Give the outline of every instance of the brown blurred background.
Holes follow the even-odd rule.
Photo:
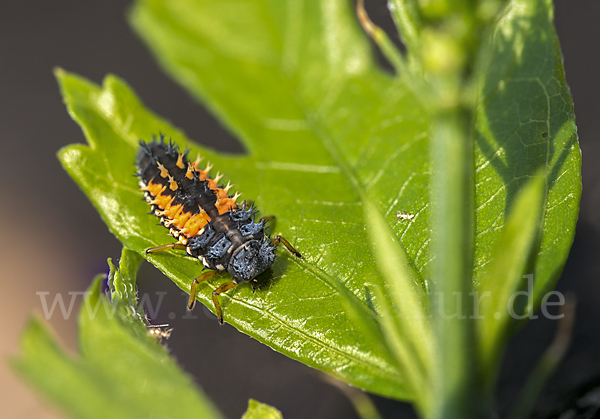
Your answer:
[[[62,418],[59,411],[40,399],[7,368],[5,360],[17,353],[19,335],[32,311],[42,314],[39,292],[49,292],[49,302],[60,291],[68,302],[68,292],[85,291],[94,275],[107,270],[106,257],[118,259],[121,248],[85,197],[61,167],[54,155],[60,147],[85,140],[79,128],[67,115],[52,74],[53,67],[59,66],[99,82],[109,72],[125,78],[149,108],[181,127],[193,139],[223,151],[242,152],[240,145],[217,121],[160,71],[148,52],[124,21],[129,1],[24,0],[0,4],[0,191],[3,201],[0,207],[1,322],[0,416],[8,418]],[[149,293],[155,305],[161,299],[159,293],[165,293],[155,323],[170,323],[175,329],[167,345],[183,367],[191,374],[228,418],[240,418],[250,397],[273,405],[282,410],[285,418],[356,418],[350,403],[339,390],[325,383],[315,371],[277,353],[228,326],[219,326],[215,318],[198,309],[196,320],[184,320],[186,296],[154,268],[145,263],[139,274],[140,293]],[[542,415],[560,404],[563,395],[600,377],[600,257],[600,174],[598,134],[600,130],[600,24],[600,1],[556,0],[556,24],[564,54],[567,77],[574,98],[583,158],[584,193],[575,244],[557,289],[576,292],[578,303],[573,345],[558,374],[553,377],[537,409]],[[527,372],[550,341],[555,325],[552,321],[536,320],[519,333],[509,347],[500,379],[499,412],[504,412],[516,395]],[[58,309],[49,322],[69,350],[76,351],[75,314],[64,320]],[[405,404],[373,397],[384,417],[415,418],[411,408]],[[383,0],[371,0],[366,3],[372,19],[390,29],[391,23]],[[79,298],[72,313],[78,310]]]

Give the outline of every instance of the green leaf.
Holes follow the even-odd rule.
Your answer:
[[[387,342],[402,368],[406,372],[408,382],[416,401],[422,409],[426,409],[427,399],[430,394],[430,381],[433,368],[434,340],[432,328],[428,318],[430,317],[429,300],[420,285],[416,274],[410,265],[402,249],[391,235],[385,220],[374,205],[368,203],[365,207],[365,218],[369,227],[370,237],[379,270],[387,282],[386,290],[374,289],[375,295],[379,304],[380,322]]]
[[[298,261],[282,250],[273,268],[273,285],[253,293],[249,286],[240,286],[221,297],[226,322],[284,354],[372,392],[396,398],[411,398],[404,373],[380,336],[370,290],[386,290],[386,280],[378,273],[364,216],[367,203],[378,209],[390,236],[397,238],[415,275],[415,284],[426,293],[432,256],[429,249],[428,193],[429,187],[428,114],[402,78],[395,78],[378,68],[347,1],[298,2],[277,0],[252,2],[184,0],[170,1],[138,1],[131,14],[132,22],[166,70],[190,92],[202,100],[243,143],[247,153],[241,156],[222,155],[193,144],[177,129],[146,110],[130,89],[113,75],[106,78],[103,88],[64,72],[57,73],[70,114],[82,127],[90,146],[74,145],[60,151],[61,162],[95,204],[110,229],[126,246],[143,255],[145,249],[172,241],[148,210],[133,176],[137,142],[161,131],[211,161],[249,199],[255,200],[263,215],[274,214],[278,217],[275,233],[285,235],[306,259]],[[536,273],[536,286],[549,287],[563,265],[572,240],[580,190],[579,155],[573,121],[572,106],[563,75],[558,46],[544,2],[529,19],[541,26],[522,25],[523,17],[517,13],[505,15],[498,28],[515,27],[516,40],[523,43],[521,32],[536,33],[537,49],[523,46],[511,71],[502,72],[503,65],[487,65],[478,118],[475,250],[477,281],[492,257],[490,247],[498,240],[506,212],[525,180],[543,166],[548,174],[547,213]],[[202,268],[199,262],[182,257],[180,252],[166,252],[146,257],[186,292]],[[492,59],[509,53],[519,45],[499,29],[489,45]],[[212,309],[209,293],[225,279],[218,277],[199,287],[198,299]],[[549,96],[535,94],[533,78],[537,78]],[[399,220],[396,214],[405,209],[412,219]],[[366,319],[357,323],[356,312]],[[541,160],[538,150],[548,151]]]
[[[578,143],[571,95],[565,80],[561,54],[553,23],[553,11],[551,0],[512,0],[508,5],[486,43],[482,46],[480,106],[477,116],[476,199],[475,282],[479,282],[494,258],[492,254],[500,238],[507,214],[513,206],[518,193],[530,179],[541,171],[546,179],[541,244],[535,265],[528,274],[534,274],[534,307],[538,306],[544,294],[551,289],[562,270],[574,237],[581,193],[581,156]]]
[[[256,91],[252,100],[256,105],[255,112],[266,106],[273,116],[258,124],[250,117],[239,114],[262,141],[253,145],[251,157],[219,157],[205,149],[203,153],[244,192],[244,197],[256,200],[263,214],[273,213],[278,216],[277,230],[289,238],[306,257],[307,263],[299,263],[284,253],[274,267],[275,283],[271,290],[252,294],[249,287],[240,287],[222,298],[226,321],[286,354],[371,391],[394,397],[408,397],[402,377],[382,343],[366,339],[346,315],[346,303],[336,291],[337,285],[345,286],[371,313],[366,294],[368,284],[383,285],[371,259],[362,214],[361,201],[356,192],[356,176],[352,175],[353,180],[344,172],[345,160],[340,157],[335,161],[319,137],[315,134],[298,104],[285,97],[270,103],[256,104]],[[139,200],[140,194],[131,175],[137,138],[146,138],[159,131],[167,132],[181,143],[183,138],[170,126],[158,123],[153,116],[139,111],[138,104],[116,79],[108,78],[104,91],[87,84],[82,93],[71,91],[71,87],[79,90],[85,82],[61,75],[64,93],[71,112],[91,139],[92,149],[80,147],[67,148],[61,152],[61,160],[90,196],[113,231],[127,246],[141,253],[148,247],[165,243],[164,231],[147,212],[147,206]],[[191,280],[201,272],[200,263],[159,253],[149,258],[187,292]],[[375,72],[375,80],[357,80],[355,90],[363,91],[379,103],[380,111],[393,125],[395,116],[387,107],[404,88],[399,83],[394,91],[383,92],[390,78]],[[423,130],[416,133],[414,119],[409,119],[406,149],[418,148],[423,138]],[[199,299],[211,307],[209,296],[217,281],[200,287]],[[380,140],[384,146],[388,136],[393,139],[396,131],[384,126],[380,129],[389,133]],[[426,160],[415,151],[412,155],[418,167]],[[240,91],[230,105],[250,96]],[[388,219],[396,220],[393,205],[388,212]],[[359,98],[354,104],[368,110]],[[279,143],[283,134],[287,137],[286,146]],[[405,113],[412,112],[413,107],[408,101]],[[386,190],[386,201],[396,199]],[[400,171],[417,172],[409,167],[401,167]],[[363,134],[362,143],[368,142],[368,131]],[[107,102],[115,105],[107,113]],[[370,168],[372,178],[379,169]],[[122,165],[121,159],[128,159],[128,165]],[[375,187],[384,190],[386,182]],[[119,136],[125,140],[117,147]],[[346,129],[339,120],[339,129]]]
[[[228,174],[248,199],[255,199],[263,214],[277,214],[277,231],[289,238],[305,257],[305,261],[298,261],[283,250],[273,268],[273,279],[268,288],[253,293],[250,286],[241,286],[221,297],[225,320],[243,331],[288,355],[371,391],[395,397],[407,397],[402,377],[384,343],[367,339],[346,313],[348,305],[361,306],[363,314],[374,314],[365,294],[369,283],[383,285],[368,257],[369,250],[360,203],[349,185],[338,185],[345,180],[338,167],[262,161],[256,158],[221,156],[204,148],[202,155]],[[58,76],[70,114],[82,125],[91,147],[76,145],[67,147],[59,153],[61,162],[90,198],[115,235],[127,246],[147,258],[169,276],[182,289],[189,292],[191,281],[202,272],[201,262],[182,257],[181,252],[164,252],[145,256],[145,249],[172,241],[148,210],[133,174],[138,138],[149,138],[158,131],[172,133],[175,141],[190,148],[193,156],[198,148],[187,141],[178,131],[144,109],[126,85],[114,77],[107,77],[103,88],[61,71]],[[198,298],[213,310],[210,292],[223,281],[222,276],[199,286]],[[316,199],[324,193],[327,201]],[[273,183],[278,177],[283,183]],[[376,328],[370,336],[378,334]]]
[[[487,381],[493,380],[495,369],[502,351],[502,342],[507,340],[511,326],[515,326],[517,318],[512,316],[525,317],[522,310],[518,308],[515,293],[528,285],[523,276],[530,265],[531,257],[536,254],[538,248],[545,188],[545,177],[537,176],[518,193],[513,207],[493,252],[494,257],[480,283],[476,295],[478,309],[478,331],[480,349],[479,356]]]
[[[264,404],[252,399],[250,399],[248,403],[248,408],[244,415],[241,419],[283,419],[283,416],[280,411],[273,407],[266,404]]]
[[[79,344],[80,354],[73,356],[60,347],[44,321],[35,318],[30,321],[22,338],[20,355],[12,363],[21,375],[49,399],[57,404],[73,417],[84,418],[144,418],[153,417],[176,418],[189,417],[220,418],[221,416],[188,376],[179,367],[160,343],[148,333],[139,333],[139,327],[143,326],[133,314],[135,306],[121,312],[121,307],[112,304],[101,292],[104,275],[99,275],[94,281],[87,292],[79,314]],[[119,275],[128,277],[124,282],[134,283],[136,271],[140,257],[124,250]]]
[[[420,262],[415,265],[424,269],[428,259],[425,209],[427,189],[426,119],[417,101],[403,83],[380,71],[371,56],[366,38],[359,26],[348,3],[336,1],[295,3],[278,1],[245,3],[223,2],[138,2],[132,14],[133,23],[164,66],[190,91],[203,99],[207,104],[245,144],[251,158],[246,176],[238,175],[229,167],[223,169],[248,197],[257,198],[264,213],[274,213],[298,235],[297,246],[314,268],[301,277],[303,294],[312,299],[320,294],[311,291],[314,272],[326,273],[326,281],[342,284],[368,308],[370,296],[365,290],[383,284],[372,259],[361,212],[366,191],[372,192],[394,233],[404,232],[403,242]],[[327,307],[340,296],[332,296],[325,305],[314,304],[306,314],[287,310],[286,318],[301,326],[309,336],[327,335],[343,330],[341,339],[333,346],[359,354],[366,348],[370,355],[391,364],[396,362],[374,346],[383,344],[363,336],[355,334],[363,327],[332,319],[330,314],[346,310],[347,303]],[[343,379],[370,391],[402,398],[409,397],[402,377],[394,378],[403,390],[382,393],[381,386],[353,379]],[[398,223],[395,214],[403,208],[419,214],[412,229]],[[316,329],[304,320],[310,312],[322,319]],[[289,292],[297,292],[278,286],[278,297],[285,301]]]
[[[123,248],[120,263],[120,269],[117,269],[110,258],[108,260],[110,270],[108,283],[111,293],[111,301],[121,315],[123,320],[132,323],[132,330],[146,334],[146,327],[149,325],[145,314],[142,308],[138,306],[137,301],[136,274],[142,259],[138,254],[126,248]]]

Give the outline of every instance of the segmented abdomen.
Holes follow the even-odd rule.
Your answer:
[[[201,233],[206,224],[219,215],[240,208],[236,203],[238,194],[232,197],[228,195],[230,185],[223,187],[217,184],[222,176],[218,175],[213,179],[209,178],[210,164],[203,171],[198,168],[200,159],[195,162],[189,162],[187,156],[188,152],[181,153],[177,145],[166,143],[162,134],[160,140],[153,139],[149,144],[140,140],[140,151],[138,157],[138,175],[141,189],[145,191],[146,200],[152,205],[153,213],[161,219],[161,223],[170,230],[170,234],[179,240],[182,244],[187,244],[187,240]]]

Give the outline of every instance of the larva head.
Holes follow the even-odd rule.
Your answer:
[[[268,240],[260,241],[256,240],[252,240],[245,243],[236,250],[232,256],[227,267],[227,271],[239,282],[246,282],[250,281],[263,272],[272,265],[275,259],[274,247],[269,244]]]

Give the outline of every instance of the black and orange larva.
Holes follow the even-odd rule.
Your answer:
[[[141,139],[137,163],[141,189],[145,192],[145,198],[152,207],[152,212],[179,242],[146,249],[147,254],[169,249],[187,250],[187,254],[202,260],[205,268],[209,270],[193,280],[190,290],[189,309],[194,307],[197,284],[212,277],[218,272],[229,272],[234,280],[223,284],[212,292],[212,298],[220,323],[223,324],[223,315],[217,296],[241,283],[250,281],[272,265],[276,256],[274,250],[281,242],[295,256],[302,257],[283,236],[275,236],[271,242],[265,231],[265,223],[274,217],[265,217],[254,223],[256,211],[252,204],[248,209],[245,201],[242,205],[235,203],[240,194],[229,195],[230,184],[224,187],[218,184],[222,175],[217,174],[214,179],[209,177],[210,163],[203,171],[198,168],[200,159],[193,163],[188,161],[187,151],[183,153],[170,141],[166,143],[162,133],[158,141],[155,136],[149,144]]]

